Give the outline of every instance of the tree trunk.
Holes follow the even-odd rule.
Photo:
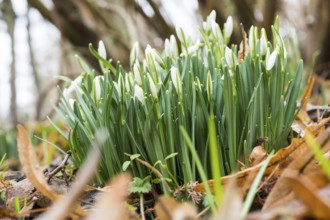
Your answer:
[[[15,55],[15,39],[14,35],[15,29],[15,21],[16,17],[11,0],[3,0],[3,12],[4,10],[3,16],[5,21],[7,25],[8,34],[9,34],[11,41],[11,59],[12,57],[10,68],[10,89],[11,93],[10,100],[10,114],[11,122],[13,126],[16,126],[18,122],[17,112],[16,95],[16,77],[15,60],[16,62]]]

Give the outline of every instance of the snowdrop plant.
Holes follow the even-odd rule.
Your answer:
[[[165,41],[165,48],[161,54],[150,46],[145,49],[145,60],[140,60],[139,45],[134,44],[130,57],[130,70],[125,71],[121,65],[113,66],[111,60],[107,60],[103,43],[100,43],[98,52],[90,45],[90,50],[100,62],[102,72],[100,77],[81,59],[79,61],[84,71],[66,90],[75,90],[76,101],[70,101],[67,93],[63,94],[58,109],[66,119],[71,128],[68,138],[74,161],[78,167],[83,162],[94,138],[95,130],[106,127],[110,135],[103,147],[103,152],[97,179],[98,184],[103,184],[112,176],[122,171],[122,165],[127,159],[123,153],[139,154],[140,158],[152,165],[159,161],[166,161],[159,169],[170,185],[176,183],[182,184],[200,179],[195,160],[187,146],[186,139],[182,134],[182,129],[188,134],[194,149],[199,157],[206,174],[211,179],[211,173],[208,122],[211,115],[214,122],[214,130],[221,174],[228,174],[239,169],[237,161],[240,160],[248,164],[248,156],[261,138],[269,140],[263,144],[267,151],[271,147],[277,149],[284,146],[292,123],[298,110],[296,105],[302,73],[302,61],[300,61],[295,73],[289,72],[285,46],[278,31],[278,20],[273,27],[273,43],[268,42],[265,31],[253,27],[249,30],[244,57],[239,57],[239,46],[228,44],[233,28],[233,19],[228,18],[223,31],[215,21],[215,12],[212,12],[200,30],[200,39],[193,41],[182,29],[177,28],[178,43],[173,35]],[[151,171],[142,165],[133,162],[128,166],[133,175],[142,178],[150,175]],[[170,155],[176,156],[166,159]]]

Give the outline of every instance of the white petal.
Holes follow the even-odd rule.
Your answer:
[[[67,93],[68,95],[73,92],[76,88],[80,86],[82,82],[82,77],[81,75],[79,76],[73,81],[71,83],[67,90]]]
[[[173,66],[171,69],[171,79],[173,84],[175,88],[177,93],[180,94],[182,90],[181,85],[182,87],[181,82],[179,70],[175,67]]]
[[[101,79],[103,79],[103,76],[96,76],[94,80],[93,79],[93,83],[95,95],[96,100],[100,100],[101,96]]]
[[[73,111],[74,108],[74,104],[76,100],[71,98],[70,97],[69,102],[70,106]]]
[[[264,28],[263,27],[261,31],[260,46],[260,53],[261,55],[265,55],[267,51],[267,40],[266,33]]]
[[[157,89],[155,84],[150,75],[148,73],[148,78],[151,92],[153,97],[156,98],[157,98]]]
[[[132,48],[130,55],[130,64],[133,65],[136,61],[138,57],[139,51],[139,43],[137,42],[135,42]]]
[[[230,15],[227,19],[226,23],[224,25],[224,34],[226,38],[230,38],[233,31],[233,20],[231,16]]]
[[[136,62],[133,67],[133,71],[135,80],[138,85],[141,85],[142,83],[140,72],[140,64],[137,62]]]
[[[225,53],[225,59],[227,63],[227,64],[231,69],[233,66],[233,62],[234,64],[233,59],[233,54],[231,49],[227,47],[226,46]]]
[[[134,97],[138,99],[143,105],[145,104],[145,100],[144,93],[142,89],[142,88],[137,85],[135,85],[134,88]]]
[[[99,55],[105,59],[106,59],[106,51],[105,46],[102,40],[100,41],[99,42],[98,47],[98,51]]]
[[[275,63],[278,53],[276,50],[274,51],[273,51],[271,55],[270,55],[266,61],[266,70],[268,71],[272,69]]]

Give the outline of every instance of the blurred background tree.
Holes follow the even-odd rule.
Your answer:
[[[217,22],[222,25],[230,14],[234,17],[235,26],[232,41],[238,43],[241,39],[240,22],[247,31],[251,25],[265,28],[270,39],[271,25],[278,14],[282,24],[284,37],[292,34],[291,27],[295,28],[299,42],[301,55],[307,64],[311,64],[313,53],[320,48],[321,53],[316,68],[318,75],[326,77],[330,77],[330,27],[330,0],[232,0],[187,0],[183,1],[167,0],[73,0],[31,0],[23,1],[1,0],[0,5],[1,9],[0,20],[0,46],[5,45],[1,57],[8,56],[7,62],[0,63],[1,72],[0,85],[0,126],[13,126],[20,122],[31,120],[39,121],[45,119],[46,115],[52,114],[53,110],[51,103],[57,103],[57,96],[56,85],[63,86],[61,82],[52,76],[63,75],[73,78],[81,71],[72,55],[79,54],[98,71],[98,64],[87,48],[90,42],[96,47],[99,41],[103,40],[107,48],[108,57],[112,59],[114,63],[120,61],[124,68],[129,68],[129,54],[131,46],[138,40],[143,50],[149,44],[156,48],[162,48],[164,39],[175,33],[175,26],[181,26],[185,29],[189,29],[192,35],[199,36],[194,25],[201,25],[202,20],[214,9],[217,14]],[[24,36],[25,52],[16,45],[20,41],[21,29],[25,29]],[[25,67],[18,60],[29,60]]]

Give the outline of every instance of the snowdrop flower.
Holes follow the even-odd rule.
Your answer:
[[[135,80],[138,85],[141,85],[142,83],[140,72],[140,64],[137,62],[136,62],[133,67],[133,72]]]
[[[267,58],[266,61],[266,70],[268,71],[272,69],[275,63],[278,53],[275,49]]]
[[[212,82],[212,78],[210,72],[211,71],[208,71],[207,78],[207,92],[208,100],[211,101],[212,97],[213,88],[212,85],[213,87]]]
[[[77,101],[74,99],[70,98],[69,101],[70,106],[73,111],[74,108],[74,103]]]
[[[230,15],[227,19],[226,23],[224,25],[224,34],[225,38],[229,38],[228,39],[231,37],[233,30],[233,20],[231,16]]]
[[[225,49],[225,58],[227,65],[231,68],[233,68],[234,64],[233,57],[234,55],[231,49],[227,47]]]
[[[262,28],[261,31],[260,46],[260,53],[262,56],[266,54],[267,50],[267,39],[266,32],[264,28]]]
[[[105,59],[106,59],[106,55],[107,57],[106,52],[105,46],[102,40],[100,41],[99,42],[98,47],[98,51],[99,55]]]
[[[149,73],[148,75],[148,79],[151,92],[152,96],[156,99],[157,99],[157,89],[155,84],[150,75]]]
[[[201,45],[200,40],[197,40],[195,44],[189,47],[188,48],[188,54],[191,54],[195,52],[199,49]]]
[[[122,95],[123,86],[126,86],[124,84],[124,80],[122,75],[119,75],[118,82],[118,89],[117,87],[119,96],[120,98]]]
[[[148,63],[150,63],[150,62],[152,58],[153,62],[162,63],[163,61],[162,59],[156,50],[149,45],[148,44],[145,51],[145,55]]]
[[[102,81],[100,80],[103,80],[103,76],[96,76],[93,81],[94,91],[96,101],[100,100],[101,96],[101,83]]]
[[[73,81],[71,83],[67,90],[67,95],[71,94],[77,87],[78,89],[78,86],[80,86],[82,82],[82,77],[81,75],[79,76]]]
[[[248,42],[250,50],[253,51],[255,50],[255,27],[253,26],[252,25],[249,31]]]
[[[185,38],[182,27],[176,26],[176,33],[180,41],[181,41],[182,43]]]
[[[130,53],[130,62],[131,66],[136,63],[137,58],[138,60],[139,48],[139,43],[137,42],[135,42]]]
[[[212,23],[215,23],[216,15],[215,9],[214,11],[213,9],[208,17],[207,16],[206,22],[203,22],[203,29],[206,31],[212,30]]]
[[[67,88],[64,88],[62,93],[63,97],[67,100],[69,99],[69,95],[68,90]]]
[[[129,92],[131,89],[131,85],[135,84],[134,83],[133,75],[131,74],[125,74],[125,87],[127,92]]]
[[[182,91],[182,87],[181,82],[179,70],[175,67],[173,66],[171,69],[171,79],[174,86],[178,95],[180,95]]]
[[[212,32],[214,36],[218,39],[220,44],[223,44],[223,36],[219,26],[214,20],[211,25]]]
[[[164,44],[164,48],[165,54],[166,56],[173,57],[178,55],[178,49],[176,40],[174,36],[172,35],[171,34],[170,39],[166,39]]]
[[[143,104],[141,105],[145,105],[145,99],[143,90],[140,86],[136,85],[134,87],[134,98],[136,98]]]

